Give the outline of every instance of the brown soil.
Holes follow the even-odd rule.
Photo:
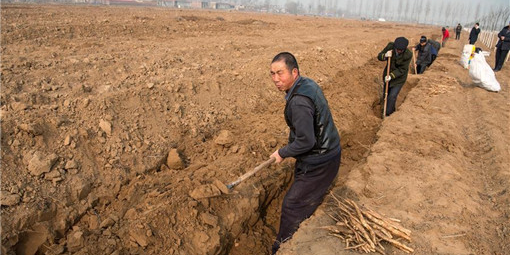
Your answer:
[[[472,85],[466,71],[457,62],[463,44],[451,40],[430,70],[422,76],[411,75],[399,98],[399,111],[382,122],[378,99],[384,62],[377,61],[374,56],[391,40],[402,35],[417,39],[422,34],[437,38],[438,28],[432,27],[296,16],[136,7],[99,7],[44,5],[2,5],[1,16],[2,75],[1,80],[2,254],[267,254],[277,231],[282,196],[292,178],[292,160],[267,168],[240,184],[227,194],[221,184],[227,184],[265,160],[276,149],[285,145],[288,131],[283,119],[283,95],[275,89],[268,75],[269,61],[279,51],[291,51],[297,56],[302,74],[319,82],[329,100],[344,148],[340,175],[333,191],[384,214],[401,220],[403,225],[413,231],[411,245],[418,254],[503,254],[510,249],[509,144],[510,110],[508,88],[510,77],[507,66],[496,75],[502,86],[501,93],[491,93]],[[332,222],[325,214],[330,208],[326,202],[281,249],[281,254],[340,254],[344,249],[343,243],[318,228]],[[390,252],[400,253],[388,246]]]

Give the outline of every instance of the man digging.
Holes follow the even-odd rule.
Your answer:
[[[278,90],[285,92],[286,105],[284,112],[285,119],[290,129],[288,145],[274,152],[271,156],[278,164],[288,157],[296,157],[294,180],[283,201],[279,232],[272,248],[272,253],[275,254],[279,248],[281,243],[291,238],[301,222],[312,215],[322,201],[326,193],[337,174],[340,164],[341,149],[340,144],[340,137],[336,128],[326,99],[320,87],[313,80],[301,76],[296,59],[291,53],[281,52],[273,58],[270,68],[271,77]]]
[[[409,42],[405,37],[399,37],[393,42],[389,42],[385,48],[378,54],[378,59],[381,61],[389,61],[383,72],[383,78],[385,82],[384,89],[383,91],[387,91],[387,101],[385,101],[386,107],[385,116],[391,115],[395,110],[395,106],[399,92],[405,83],[407,78],[409,67],[413,54],[407,47]],[[386,89],[387,85],[389,89]]]

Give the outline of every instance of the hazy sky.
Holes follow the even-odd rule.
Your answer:
[[[421,6],[418,10],[412,10],[414,4],[418,2],[417,0],[275,0],[279,5],[284,6],[286,2],[296,2],[301,3],[306,10],[312,9],[312,12],[319,4],[323,6],[335,6],[339,9],[350,11],[354,16],[370,18],[383,18],[396,21],[403,20],[408,21],[415,18],[415,20],[409,22],[416,22],[440,25],[450,25],[458,23],[467,24],[478,21],[492,11],[498,11],[506,8],[510,8],[510,0],[420,0]],[[510,19],[510,17],[505,17],[500,23]],[[486,19],[484,23],[489,23]]]
[[[473,6],[473,8],[476,7],[477,3],[480,3],[490,5],[503,5],[510,6],[510,0],[464,0],[461,2],[463,2],[467,4],[471,3]],[[320,2],[323,3],[328,0],[277,0],[275,1],[279,3],[277,4],[283,5],[288,1],[292,1],[301,2],[304,4],[316,3]],[[436,3],[447,2],[457,2],[454,0],[431,0],[431,1]],[[399,0],[390,0],[388,1],[393,2],[398,5]],[[347,0],[338,0],[339,4],[341,2],[347,3]]]

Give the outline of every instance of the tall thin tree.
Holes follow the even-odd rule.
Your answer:
[[[383,0],[384,12],[384,14],[383,14],[386,19],[390,20],[391,18],[390,1],[392,0]]]
[[[372,8],[372,19],[376,19],[376,6],[375,1],[377,0],[373,0],[373,3],[371,4]]]
[[[474,13],[475,20],[479,19],[480,17],[481,6],[480,2],[479,2],[476,7],[475,10],[475,15]]]
[[[357,12],[361,17],[363,15],[363,11],[364,11],[363,7],[365,4],[365,0],[361,1],[360,1]]]
[[[428,23],[430,11],[431,11],[431,4],[430,0],[427,0],[425,4],[424,17],[424,23]]]
[[[404,0],[399,0],[399,2],[397,8],[397,19],[398,21],[402,21],[402,11],[404,7]]]

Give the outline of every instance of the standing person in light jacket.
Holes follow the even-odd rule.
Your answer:
[[[478,36],[481,31],[479,27],[479,23],[477,22],[473,28],[471,30],[469,37],[469,44],[474,45],[478,38]]]
[[[294,180],[283,201],[281,213],[280,225],[276,240],[272,247],[272,254],[276,253],[282,243],[290,239],[302,221],[311,216],[321,203],[329,188],[335,179],[339,169],[341,153],[340,136],[335,125],[328,103],[321,89],[316,82],[309,78],[300,76],[297,60],[291,53],[283,52],[276,55],[273,59],[270,66],[270,74],[277,89],[285,93],[286,105],[284,111],[285,120],[290,130],[289,135],[289,141],[287,145],[274,152],[271,156],[277,164],[289,157],[295,158]]]
[[[456,34],[456,38],[455,38],[456,40],[460,40],[461,30],[462,32],[462,27],[460,23],[459,22],[455,29]]]
[[[384,92],[386,89],[386,85],[388,82],[389,87],[388,87],[387,104],[385,116],[391,115],[396,109],[396,103],[398,95],[401,89],[406,82],[409,70],[409,66],[413,56],[413,53],[407,48],[409,41],[404,37],[399,37],[393,42],[389,42],[385,48],[378,54],[377,58],[381,61],[387,61],[387,59],[391,57],[390,66],[390,72],[387,76],[387,64],[383,72],[383,79],[385,82],[383,90]]]
[[[509,24],[502,29],[498,34],[499,41],[496,45],[495,66],[494,71],[497,72],[501,70],[503,66],[510,48],[510,21]]]

